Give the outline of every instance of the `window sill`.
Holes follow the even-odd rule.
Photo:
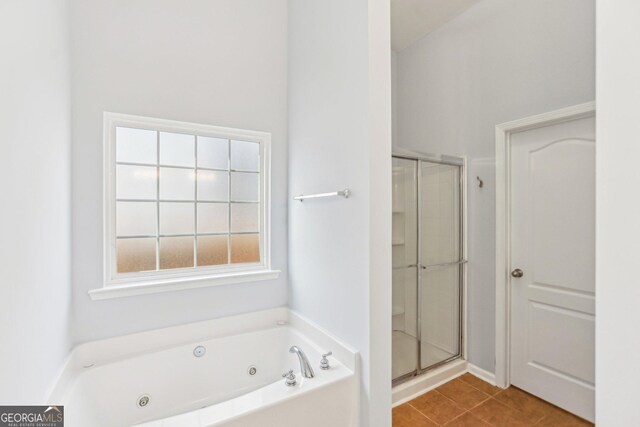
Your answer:
[[[92,300],[98,300],[118,298],[140,295],[182,290],[223,285],[276,279],[280,275],[280,270],[258,270],[224,274],[212,276],[199,276],[187,278],[183,277],[177,278],[156,280],[130,284],[105,287],[89,291],[88,293]]]

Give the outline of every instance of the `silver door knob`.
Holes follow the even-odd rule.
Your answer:
[[[523,277],[524,274],[522,270],[517,268],[511,272],[512,277],[516,278],[520,278]]]

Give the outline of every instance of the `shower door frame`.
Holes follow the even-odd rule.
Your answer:
[[[467,162],[466,157],[460,157],[444,155],[430,155],[404,150],[394,150],[391,157],[417,162],[417,181],[416,185],[417,199],[417,275],[416,283],[417,289],[416,307],[417,330],[417,365],[415,370],[392,379],[392,386],[398,385],[425,373],[458,359],[466,359],[466,343],[467,267],[467,246],[466,242],[467,228]],[[459,269],[459,349],[458,354],[422,369],[421,358],[422,354],[421,335],[421,315],[423,270],[427,269],[421,267],[422,239],[420,221],[422,213],[422,198],[421,194],[422,184],[422,162],[434,163],[459,167],[459,220],[460,228],[459,232],[460,258],[457,262],[445,263],[452,266],[458,263]]]

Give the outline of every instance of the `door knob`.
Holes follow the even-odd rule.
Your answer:
[[[518,268],[516,269],[514,269],[511,273],[512,277],[516,278],[520,278],[523,277],[524,274],[522,270]]]

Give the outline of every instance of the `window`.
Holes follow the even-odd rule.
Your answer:
[[[91,292],[93,298],[100,298],[266,278],[275,278],[278,272],[270,271],[269,254],[269,151],[270,135],[265,133],[109,113],[105,114],[105,288]]]

